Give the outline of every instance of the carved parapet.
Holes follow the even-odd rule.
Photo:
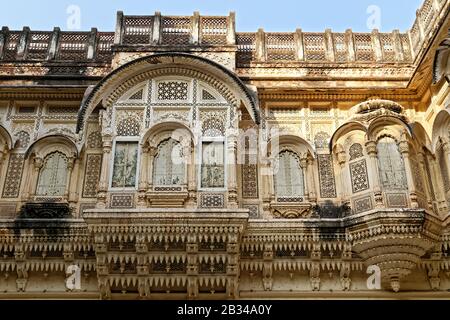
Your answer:
[[[378,266],[381,271],[382,281],[389,282],[394,291],[398,291],[400,287],[400,280],[409,274],[418,264],[422,256],[438,242],[441,228],[439,222],[421,210],[410,210],[407,212],[392,210],[379,210],[363,217],[355,218],[348,230],[348,239],[352,241],[353,251],[357,253],[364,261],[367,266],[374,265]]]

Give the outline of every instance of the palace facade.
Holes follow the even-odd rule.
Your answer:
[[[426,0],[417,12],[417,17],[409,32],[336,33],[329,30],[322,32],[236,32],[234,12],[227,16],[165,16],[161,15],[131,16],[118,12],[115,32],[92,30],[85,32],[14,30],[3,27],[0,33],[0,298],[183,299],[346,298],[450,298],[450,35],[449,0]]]

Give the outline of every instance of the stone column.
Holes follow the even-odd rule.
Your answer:
[[[417,197],[413,178],[411,168],[409,156],[409,148],[408,141],[404,138],[406,137],[402,137],[402,139],[399,144],[399,150],[402,155],[403,155],[404,163],[406,174],[407,181],[411,203],[411,206],[413,209],[418,208]]]
[[[436,201],[437,201],[439,210],[443,212],[447,213],[448,207],[444,191],[444,187],[442,182],[442,178],[440,176],[440,170],[439,166],[436,161],[435,158],[429,157],[430,164],[431,166],[431,170],[430,170],[435,187]]]
[[[426,197],[427,201],[428,209],[433,209],[432,200],[431,196],[432,190],[429,184],[429,179],[427,179],[427,172],[425,159],[426,157],[423,152],[419,152],[418,155],[418,159],[420,168],[424,175],[423,184],[424,182]]]
[[[309,190],[309,199],[314,205],[317,201],[317,196],[315,180],[314,160],[309,154],[308,156],[308,164],[307,168],[308,168],[309,181],[310,185]]]
[[[447,171],[449,175],[449,181],[450,179],[450,144],[448,140],[444,140],[442,144],[443,150],[445,153],[445,164],[447,168]]]
[[[149,147],[148,143],[145,143],[141,148],[141,168],[139,176],[138,191],[138,198],[137,207],[140,208],[145,208],[146,206],[146,194],[145,196],[148,186],[148,157]]]
[[[153,169],[154,159],[157,154],[157,147],[151,146],[150,145],[148,152],[148,173],[149,173],[147,177],[148,185],[147,190],[149,190],[153,189]]]
[[[347,29],[345,33],[345,43],[347,48],[348,60],[350,62],[352,62],[356,60],[356,56],[354,43],[353,38],[353,34],[351,29]]]
[[[227,148],[227,178],[228,200],[228,208],[238,208],[237,197],[237,170],[236,166],[237,148],[237,138],[235,134],[228,135]]]
[[[303,178],[304,190],[304,197],[306,201],[309,201],[309,187],[308,189],[309,181],[309,176],[308,163],[307,154],[303,154],[300,160],[300,166],[302,170],[303,174],[302,173]]]
[[[103,155],[101,171],[99,184],[98,191],[97,202],[96,207],[100,209],[106,208],[106,200],[108,188],[109,177],[111,158],[111,154],[112,144],[111,137],[104,137],[103,144]]]
[[[186,161],[188,161],[187,166],[186,164],[187,172],[187,186],[189,195],[188,202],[188,207],[191,208],[195,208],[197,203],[197,186],[196,171],[196,167],[195,154],[193,146],[188,146],[190,147],[186,147]]]
[[[68,173],[69,180],[67,185],[69,186],[68,189],[68,197],[69,203],[73,204],[77,201],[79,193],[78,192],[78,185],[79,177],[80,169],[79,171],[80,164],[80,160],[78,159],[75,156],[71,159],[69,159],[69,163],[73,168]]]
[[[256,59],[259,61],[266,61],[266,47],[265,34],[264,30],[260,28],[261,29],[258,29],[256,36],[256,40],[255,44],[256,48]]]
[[[381,187],[379,181],[378,161],[377,156],[377,145],[375,141],[370,140],[365,143],[366,151],[369,157],[369,182],[371,183],[374,194],[376,208],[380,208],[384,207]]]
[[[347,158],[345,150],[341,145],[337,145],[334,151],[336,156],[337,161],[340,167],[341,194],[342,202],[345,203],[349,203],[350,197],[350,195],[349,190],[347,186],[351,183],[351,180],[348,174],[348,171],[346,167],[347,162]]]
[[[305,57],[304,52],[304,45],[303,34],[301,29],[296,29],[294,36],[295,45],[296,59],[296,60],[300,61],[304,61]]]
[[[40,157],[36,156],[33,160],[33,173],[30,180],[30,186],[29,184],[30,190],[30,198],[36,196],[37,192],[37,185],[38,181],[39,173],[44,163],[43,159]]]

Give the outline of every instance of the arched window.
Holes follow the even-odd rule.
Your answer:
[[[158,146],[158,150],[154,160],[153,173],[153,177],[154,185],[162,186],[167,185],[179,185],[185,183],[185,164],[181,144],[177,141],[171,138],[161,142]]]
[[[393,138],[385,137],[380,139],[377,145],[378,157],[379,170],[380,176],[380,182],[382,187],[387,190],[407,190],[407,182],[405,168],[403,158],[399,151],[398,146],[396,142]]]
[[[293,152],[289,151],[282,151],[278,156],[276,165],[275,166],[274,176],[275,184],[275,190],[277,197],[299,197],[304,196],[304,180],[303,171],[300,165],[300,160],[297,154]]]
[[[63,153],[55,152],[50,154],[44,159],[44,163],[40,171],[39,176],[37,187],[36,195],[41,196],[63,196],[65,192],[67,180],[67,169],[68,159]]]

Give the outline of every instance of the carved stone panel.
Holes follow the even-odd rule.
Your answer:
[[[356,193],[369,189],[369,185],[367,171],[366,160],[364,159],[350,164],[350,172],[351,176],[352,186],[353,193]]]
[[[332,156],[327,154],[317,155],[318,158],[319,176],[320,192],[321,198],[336,198],[336,194],[335,177],[332,160]]]
[[[3,198],[17,198],[19,195],[23,169],[24,159],[24,154],[11,154],[10,157],[3,190]]]
[[[100,174],[102,161],[102,154],[88,154],[86,162],[85,175],[83,189],[83,198],[95,198],[97,195],[97,189],[100,178]]]

